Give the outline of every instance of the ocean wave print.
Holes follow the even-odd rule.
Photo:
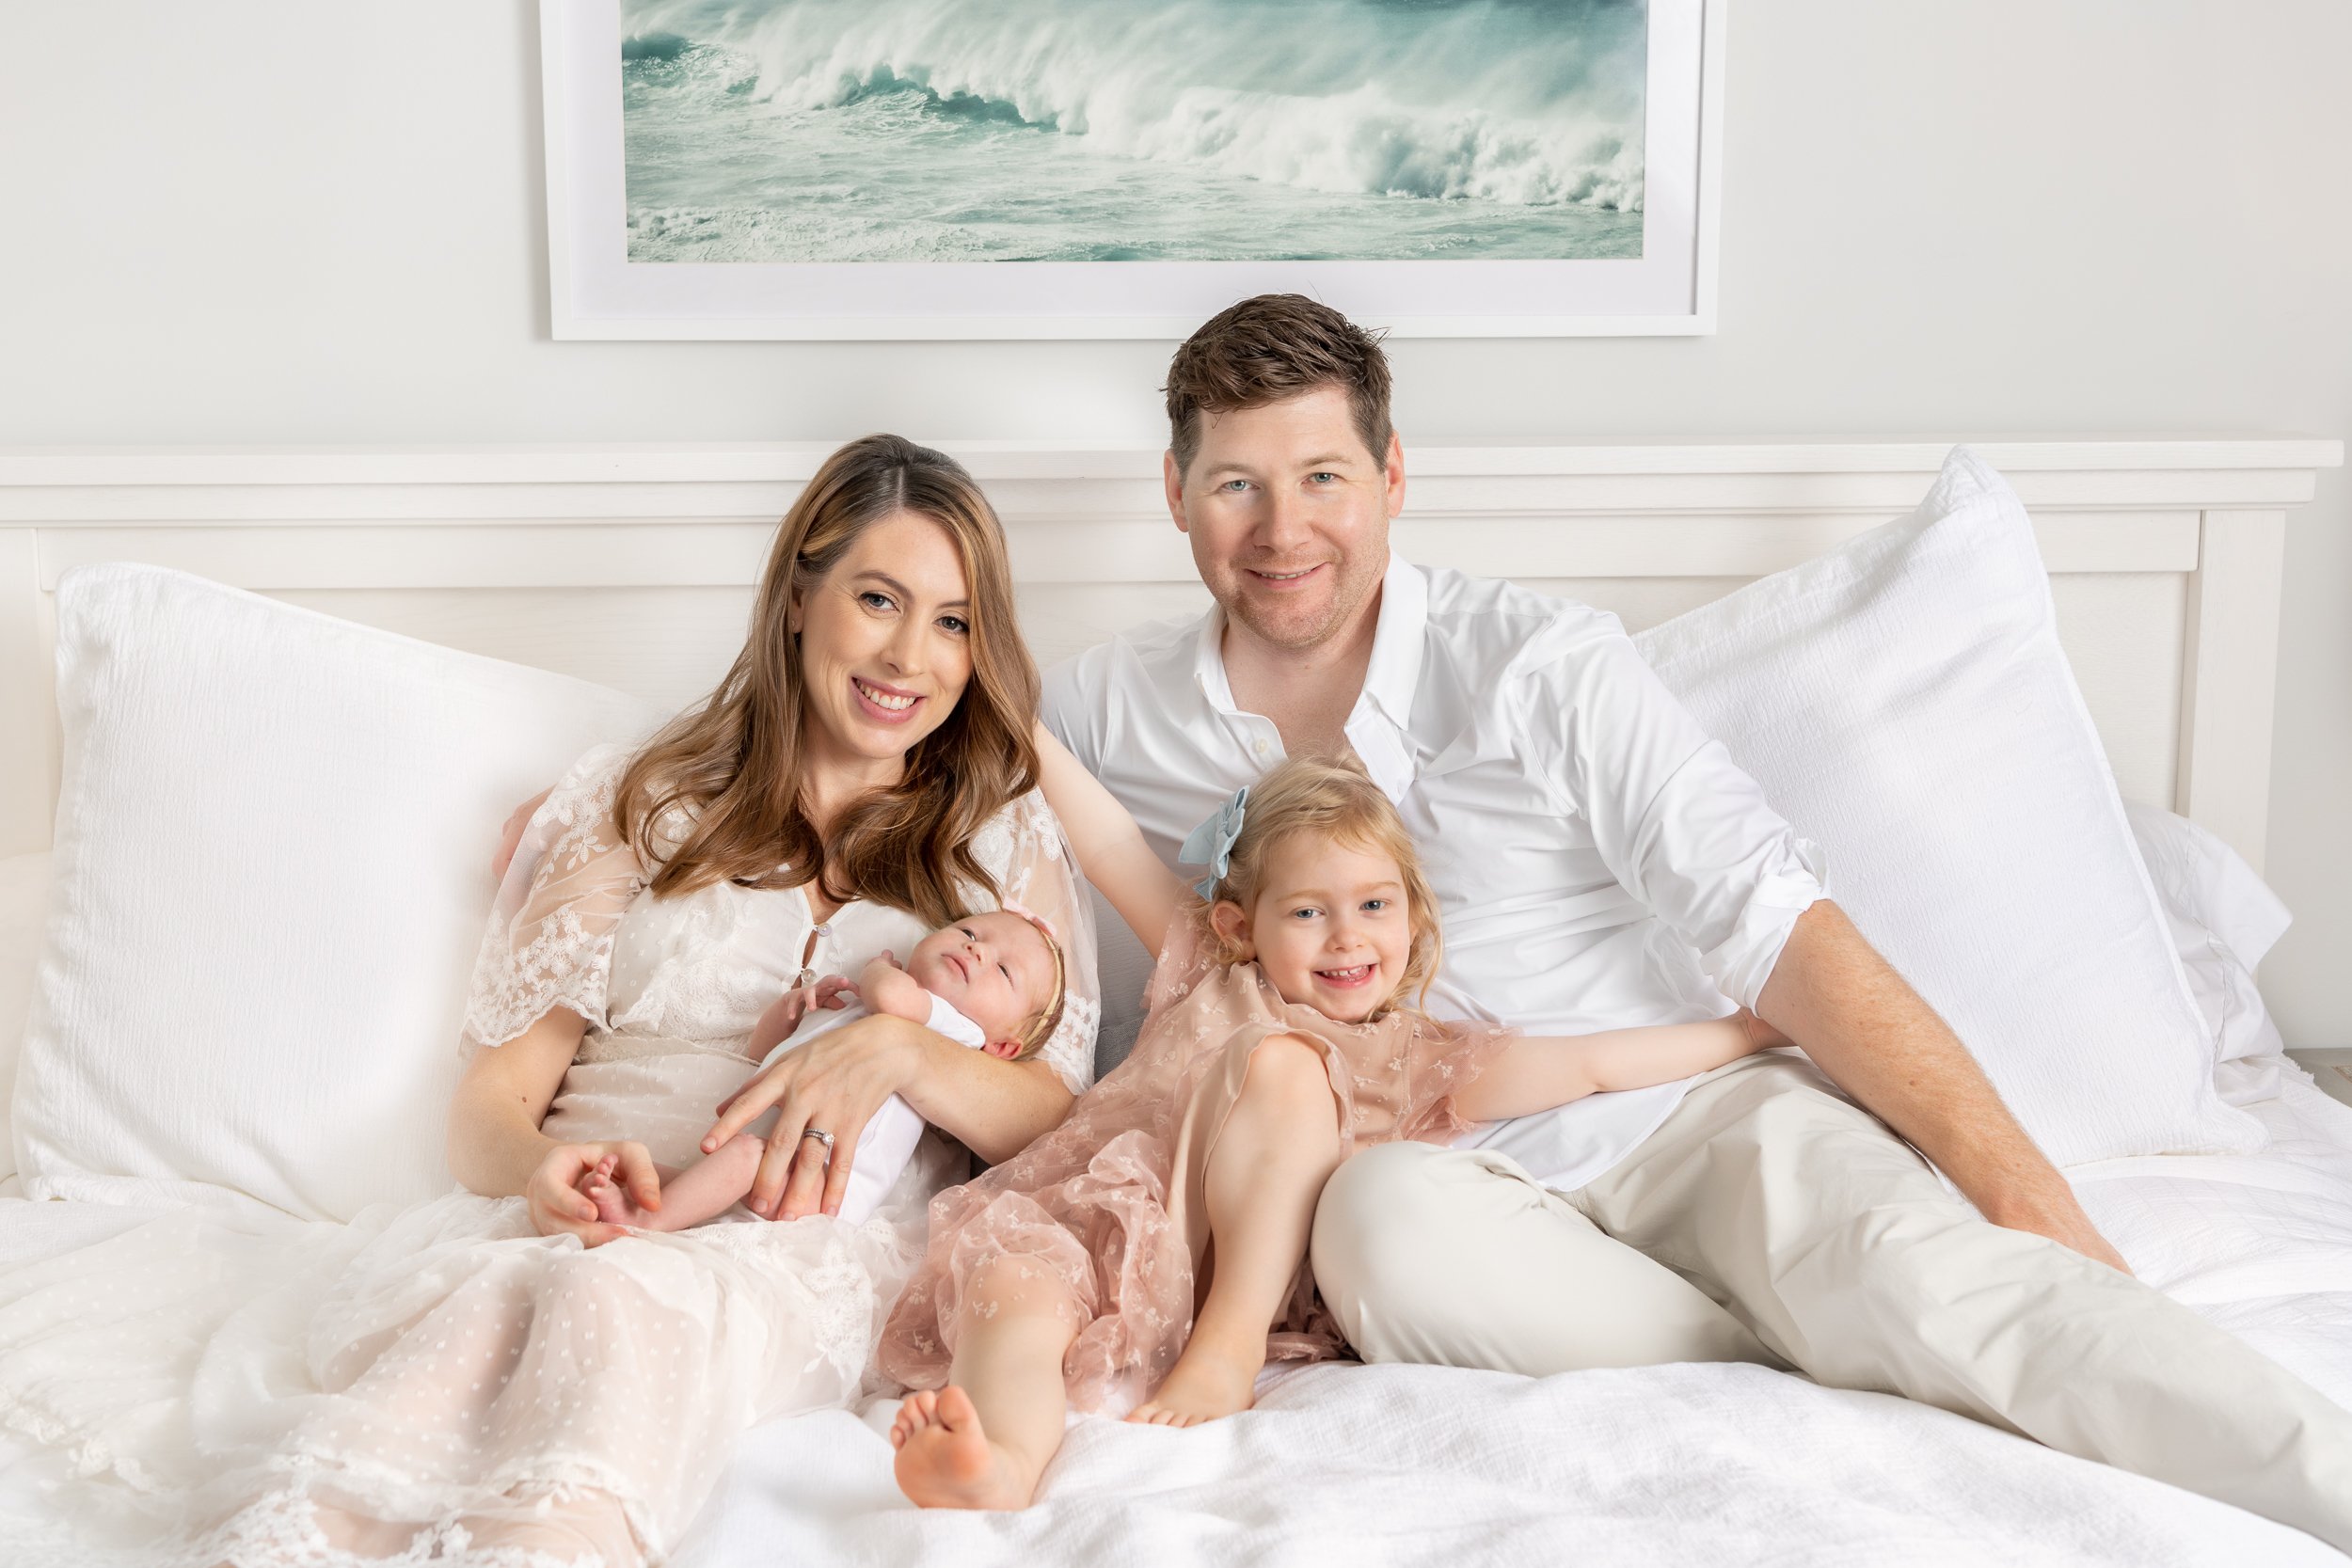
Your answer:
[[[1640,254],[1645,9],[1637,0],[625,0],[623,56],[633,258],[831,259],[931,256]],[[823,211],[862,197],[872,211]]]

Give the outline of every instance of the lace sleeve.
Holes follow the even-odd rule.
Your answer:
[[[632,847],[621,840],[612,816],[616,787],[630,752],[622,747],[601,747],[582,757],[560,781],[530,822],[498,895],[469,987],[461,1044],[467,1050],[501,1045],[519,1036],[559,1005],[600,1026],[606,1022],[607,987],[614,929],[647,879]]]
[[[1010,804],[985,827],[975,845],[976,857],[998,878],[1003,903],[1041,918],[1053,930],[1064,953],[1068,993],[1061,1019],[1039,1053],[1074,1093],[1083,1093],[1094,1080],[1094,1046],[1101,1015],[1092,895],[1080,873],[1057,820],[1041,794],[1034,791]]]

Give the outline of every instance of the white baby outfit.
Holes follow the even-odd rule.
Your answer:
[[[589,1250],[575,1236],[536,1234],[524,1199],[463,1192],[334,1224],[254,1228],[191,1210],[54,1259],[0,1273],[0,1431],[72,1456],[47,1526],[0,1514],[0,1563],[18,1568],[204,1568],[228,1560],[331,1568],[631,1568],[671,1553],[744,1429],[786,1414],[844,1405],[858,1394],[882,1318],[922,1246],[927,1200],[962,1169],[937,1137],[902,1162],[898,1192],[861,1224],[823,1215],[773,1223],[739,1213],[675,1234],[633,1233]],[[611,820],[624,752],[583,758],[542,805],[485,941],[464,1026],[469,1050],[501,1049],[556,1006],[588,1024],[541,1130],[562,1142],[640,1140],[662,1164],[691,1162],[719,1101],[747,1082],[755,1023],[803,965],[841,973],[922,939],[928,921],[862,899],[817,922],[803,891],[721,882],[661,897]],[[1057,823],[1035,793],[1003,807],[971,840],[998,894],[1053,920],[1072,960],[1065,1017],[1039,1056],[1074,1092],[1089,1084],[1095,1007],[1090,925]]]
[[[879,1209],[914,1155],[928,1123],[902,1097],[893,1094],[868,1121],[856,1143],[851,1173],[838,1212],[844,1223],[860,1226]],[[813,1009],[786,1039],[777,1044],[759,1064],[762,1073],[787,1054],[818,1036],[870,1014],[870,1009],[859,1003],[835,1010]],[[927,1027],[971,1049],[980,1049],[989,1042],[985,1030],[947,1002],[933,994]],[[771,1110],[751,1125],[746,1132],[765,1138],[777,1118]]]

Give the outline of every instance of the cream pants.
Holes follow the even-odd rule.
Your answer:
[[[1372,1148],[1345,1163],[1325,1190],[1313,1227],[1312,1269],[1328,1306],[1364,1360],[1473,1366],[1540,1375],[1597,1367],[1741,1359],[1794,1368],[1825,1386],[1897,1393],[2253,1511],[2352,1551],[2352,1415],[2229,1334],[2152,1289],[2042,1237],[1992,1226],[1947,1190],[1919,1155],[1800,1059],[1762,1054],[1703,1078],[1664,1124],[1614,1168],[1574,1194],[1545,1190],[1507,1156],[1404,1142]]]

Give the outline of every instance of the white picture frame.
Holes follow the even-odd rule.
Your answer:
[[[556,340],[1179,340],[1233,300],[1267,291],[1306,293],[1391,336],[1440,338],[1701,335],[1715,331],[1725,0],[1649,0],[1644,254],[1639,260],[1255,261],[633,262],[628,259],[620,83],[620,0],[543,0],[540,7],[550,325]]]

